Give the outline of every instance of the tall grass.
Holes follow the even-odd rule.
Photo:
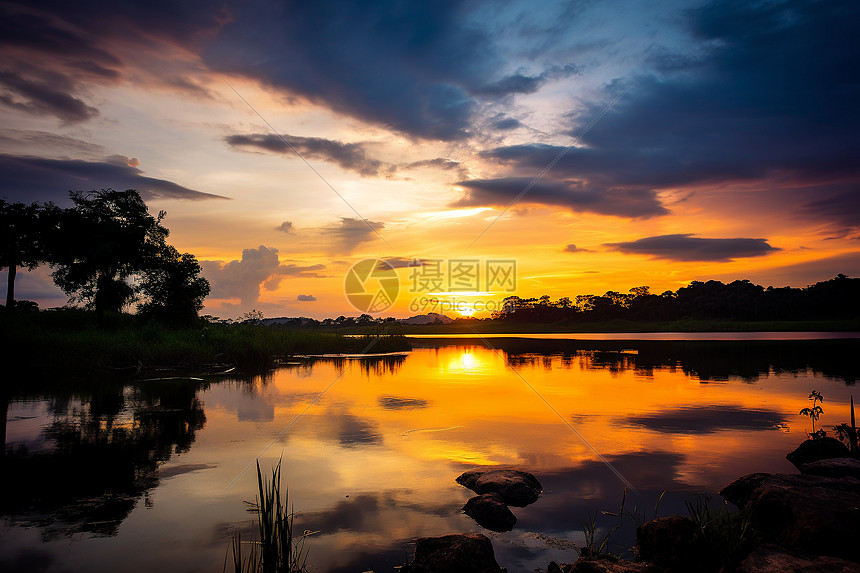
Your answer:
[[[271,480],[264,478],[258,462],[257,469],[258,495],[255,502],[246,502],[257,516],[256,520],[258,540],[243,543],[239,533],[233,537],[231,545],[233,568],[234,573],[303,573],[307,571],[307,550],[304,546],[305,539],[311,533],[305,532],[299,536],[294,535],[294,513],[287,509],[288,499],[288,491],[281,495],[281,460],[273,467]],[[251,547],[247,554],[243,548],[244,544]],[[226,572],[227,564],[225,559],[224,571]]]
[[[699,496],[695,502],[685,501],[690,518],[701,532],[709,547],[711,556],[720,566],[720,571],[732,571],[746,554],[754,542],[756,534],[747,513],[742,511],[731,512],[726,501],[716,509],[712,508],[707,496]]]
[[[295,354],[358,353],[369,347],[369,352],[389,352],[409,349],[409,344],[403,336],[346,337],[334,332],[303,330],[248,324],[202,324],[195,328],[172,328],[129,315],[115,315],[98,325],[94,313],[78,310],[63,310],[32,313],[0,313],[0,346],[13,360],[12,367],[20,373],[30,374],[41,371],[45,373],[86,374],[94,371],[164,369],[200,370],[227,364],[246,370],[259,371],[274,366],[278,360]]]

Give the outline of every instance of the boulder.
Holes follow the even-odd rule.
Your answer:
[[[401,573],[499,573],[504,571],[496,562],[491,541],[486,536],[479,534],[454,534],[438,537],[426,537],[417,539],[413,561],[400,569]]]
[[[690,573],[704,570],[712,565],[708,557],[708,546],[700,530],[690,519],[677,516],[655,518],[637,528],[637,544],[639,558],[643,561],[649,561],[666,570]]]
[[[803,442],[792,452],[786,455],[787,459],[800,470],[802,465],[825,459],[851,457],[849,450],[843,443],[836,439],[831,437],[826,437],[817,439],[809,439]]]
[[[803,464],[800,469],[802,473],[806,474],[822,476],[834,478],[851,477],[860,479],[860,459],[847,457],[845,458],[833,458],[821,460],[814,462]]]
[[[516,470],[471,470],[463,473],[455,481],[480,495],[490,493],[498,493],[501,497],[505,504],[518,507],[523,507],[536,501],[542,490],[542,485],[532,474]]]
[[[499,494],[494,492],[473,497],[467,501],[463,508],[464,512],[475,520],[481,526],[496,532],[504,532],[512,530],[517,520]]]
[[[550,569],[550,567],[556,563],[551,562],[548,573],[556,572],[567,573],[664,573],[659,569],[648,563],[638,563],[610,558],[588,558],[582,557],[572,564],[566,564],[556,565],[557,569]]]
[[[737,567],[736,573],[860,573],[860,564],[829,556],[806,556],[789,551],[773,545],[761,545],[749,554]]]
[[[857,542],[860,537],[860,480],[851,477],[833,478],[813,475],[765,474],[752,474],[732,483],[722,491],[721,495],[748,513],[754,527],[767,541],[789,549],[820,555],[835,556],[854,561],[860,561],[860,546]]]

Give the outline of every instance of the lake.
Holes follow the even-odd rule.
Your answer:
[[[815,334],[787,340],[720,335],[720,340],[646,340],[568,337],[418,338],[410,355],[365,359],[298,360],[261,376],[229,375],[186,380],[121,381],[97,379],[50,385],[51,390],[19,391],[7,396],[0,571],[98,571],[221,572],[232,533],[252,534],[252,517],[242,500],[253,500],[256,491],[255,458],[266,472],[280,459],[298,529],[315,531],[307,543],[311,572],[389,572],[411,558],[415,537],[480,531],[492,539],[498,562],[512,572],[545,569],[549,560],[575,561],[574,544],[583,544],[583,522],[596,517],[600,536],[619,520],[600,511],[618,511],[627,483],[626,510],[650,520],[661,492],[660,514],[686,514],[684,502],[711,495],[743,473],[795,471],[783,456],[803,440],[811,422],[798,414],[813,389],[824,394],[823,428],[849,421],[848,401],[859,375],[860,339]],[[543,497],[527,508],[512,508],[519,521],[512,532],[498,534],[484,530],[459,510],[473,494],[454,481],[461,472],[479,466],[513,467],[531,472],[544,484]],[[631,545],[635,527],[632,518],[611,538],[615,552]]]

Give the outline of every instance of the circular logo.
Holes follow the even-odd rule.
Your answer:
[[[391,306],[397,298],[399,291],[399,278],[393,266],[383,259],[365,259],[353,265],[346,274],[344,285],[344,290],[347,298],[354,308],[362,312],[371,313],[382,312]]]

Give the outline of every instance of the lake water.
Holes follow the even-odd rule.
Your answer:
[[[649,519],[662,491],[661,514],[685,514],[684,501],[715,492],[735,478],[750,472],[794,472],[783,456],[804,439],[810,421],[797,415],[813,388],[824,394],[824,428],[848,421],[848,402],[859,374],[860,339],[819,340],[577,340],[505,337],[486,339],[415,339],[411,355],[373,360],[301,360],[262,376],[121,383],[97,380],[52,386],[63,390],[14,393],[7,403],[0,564],[1,571],[157,571],[162,572],[221,571],[232,533],[252,534],[251,518],[242,500],[254,500],[256,457],[266,471],[280,459],[298,529],[317,531],[307,542],[312,572],[389,572],[412,556],[414,537],[481,531],[492,539],[498,562],[512,572],[543,570],[549,560],[575,561],[573,545],[583,543],[582,522],[596,514],[603,532],[618,520],[599,511],[618,511],[627,481],[626,508]],[[478,466],[519,468],[534,473],[545,487],[541,499],[526,508],[512,508],[519,521],[513,531],[499,534],[485,531],[459,510],[472,493],[453,481],[461,472]],[[612,538],[616,552],[633,543],[631,521]]]

